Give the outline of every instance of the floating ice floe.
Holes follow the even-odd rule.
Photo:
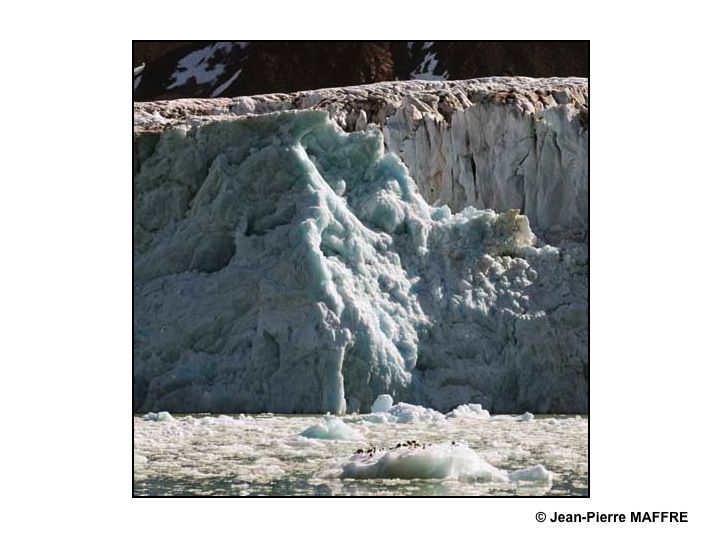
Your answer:
[[[444,443],[420,447],[403,447],[390,450],[373,451],[369,453],[355,453],[342,467],[341,478],[356,478],[361,479],[376,478],[423,479],[455,479],[467,481],[491,481],[506,482],[508,478],[505,472],[489,464],[464,443]]]
[[[334,417],[328,416],[323,418],[324,423],[313,426],[307,429],[300,434],[303,437],[317,439],[352,440],[362,440],[363,436],[357,431],[343,422],[343,421]]]
[[[483,409],[481,404],[464,404],[459,406],[447,414],[447,417],[452,418],[489,418],[490,415],[489,411]]]
[[[534,415],[531,413],[526,411],[524,414],[516,418],[520,421],[530,421],[534,419]]]
[[[527,468],[512,472],[509,476],[510,481],[515,482],[521,481],[544,482],[551,482],[553,477],[553,472],[549,471],[542,465],[537,465],[532,467]]]
[[[171,421],[175,420],[173,416],[167,411],[157,412],[159,413],[150,412],[143,416],[143,420],[150,421]]]

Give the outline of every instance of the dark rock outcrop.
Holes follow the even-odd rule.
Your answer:
[[[589,77],[589,41],[547,41],[525,42],[468,41],[314,42],[279,41],[229,42],[137,41],[133,45],[133,67],[145,66],[134,75],[134,100],[145,101],[197,97],[227,97],[357,85],[383,81],[415,79],[454,80],[503,75],[537,77],[564,76]]]

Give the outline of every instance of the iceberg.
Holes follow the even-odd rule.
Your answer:
[[[321,439],[348,440],[362,440],[363,436],[361,434],[338,418],[328,416],[323,419],[324,423],[313,426],[302,432],[301,436],[306,438]]]
[[[163,127],[161,132],[138,132],[135,145],[134,212],[134,407],[136,411],[322,413],[369,412],[377,395],[386,394],[428,409],[421,410],[401,402],[382,413],[401,421],[414,421],[479,399],[494,411],[587,411],[586,283],[576,278],[578,260],[554,246],[538,244],[526,217],[515,210],[499,212],[468,207],[457,213],[427,203],[400,157],[385,151],[383,132],[375,128],[346,134],[325,111],[303,110],[242,117],[198,117]]]
[[[509,480],[512,482],[526,481],[533,482],[544,482],[548,483],[552,482],[553,477],[553,473],[549,471],[542,465],[537,465],[532,467],[527,468],[512,472],[509,476]]]
[[[342,467],[341,477],[362,479],[375,478],[421,479],[456,479],[466,481],[487,481],[506,482],[508,478],[505,472],[489,464],[464,443],[443,443],[411,447],[402,447],[395,449],[355,453]]]

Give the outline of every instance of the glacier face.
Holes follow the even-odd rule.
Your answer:
[[[186,122],[188,116],[243,116],[288,110],[323,109],[346,131],[363,130],[372,123],[383,130],[386,150],[397,154],[408,167],[426,202],[449,205],[455,212],[471,206],[499,211],[518,209],[528,217],[534,232],[552,243],[563,239],[586,240],[588,225],[588,144],[589,100],[587,79],[575,78],[536,79],[520,77],[492,77],[465,81],[395,81],[362,86],[222,99],[189,99],[135,104],[135,124],[146,129]]]
[[[426,203],[406,166],[395,154],[386,153],[388,126],[347,133],[338,126],[336,113],[306,110],[234,117],[222,114],[173,122],[153,111],[154,121],[165,124],[162,131],[137,133],[134,190],[134,409],[139,410],[306,413],[311,412],[368,412],[379,394],[445,411],[472,401],[494,412],[587,412],[587,253],[582,244],[538,247],[527,218],[514,210],[499,212],[466,208],[460,213]]]

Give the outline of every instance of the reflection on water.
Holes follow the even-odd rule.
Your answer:
[[[364,436],[365,442],[305,439],[298,434],[320,421],[320,416],[276,415],[241,416],[189,415],[176,417],[174,421],[156,422],[134,418],[134,495],[304,496],[428,496],[521,495],[588,496],[588,419],[574,416],[535,417],[533,421],[519,421],[513,416],[495,416],[490,419],[476,418],[458,418],[436,423],[424,422],[405,424],[369,424],[352,417],[342,418]],[[448,480],[342,479],[338,477],[341,466],[358,448],[371,446],[390,447],[407,440],[435,443],[463,440],[487,462],[508,472],[540,464],[555,474],[552,484],[526,482],[514,483]]]

